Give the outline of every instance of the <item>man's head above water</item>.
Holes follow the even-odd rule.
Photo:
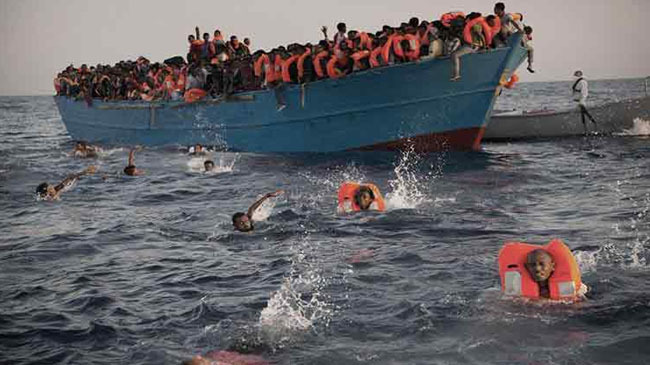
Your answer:
[[[537,282],[543,282],[549,279],[553,272],[555,268],[555,264],[553,259],[551,255],[546,251],[542,249],[538,249],[531,252],[527,255],[526,263],[526,267],[532,278]]]

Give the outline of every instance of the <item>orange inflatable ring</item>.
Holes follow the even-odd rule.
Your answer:
[[[368,187],[373,192],[374,200],[369,209],[372,210],[385,211],[385,202],[377,186],[369,183],[362,184],[351,182],[344,182],[341,186],[338,193],[338,209],[342,212],[356,212],[361,211],[360,206],[356,203],[355,196],[360,187]]]
[[[473,41],[471,34],[471,29],[474,25],[479,24],[482,26],[483,32],[487,46],[491,45],[493,36],[491,29],[483,17],[477,17],[467,22],[463,31],[463,36],[466,43],[472,45]]]
[[[504,87],[508,89],[512,89],[519,80],[519,78],[517,74],[515,73],[513,73],[510,78],[505,84]]]
[[[580,271],[577,263],[569,248],[560,240],[556,239],[544,246],[521,243],[506,243],[500,251],[498,258],[499,273],[503,292],[507,295],[538,299],[540,295],[539,285],[533,279],[526,268],[527,255],[534,250],[543,249],[551,255],[555,264],[555,268],[548,281],[550,298],[554,300],[575,300],[582,285]]]

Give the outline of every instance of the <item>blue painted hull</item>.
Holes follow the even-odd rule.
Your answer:
[[[364,149],[395,149],[412,142],[418,150],[427,151],[442,149],[477,149],[500,87],[499,82],[516,69],[525,57],[525,50],[518,46],[462,56],[461,81],[450,82],[451,63],[449,59],[433,59],[358,72],[338,80],[324,80],[304,85],[286,85],[282,92],[288,106],[280,112],[276,108],[276,90],[263,90],[236,94],[227,100],[210,100],[189,104],[178,102],[104,102],[95,100],[92,105],[62,97],[56,97],[56,102],[67,130],[74,139],[102,143],[132,145],[189,145],[197,143],[220,146],[229,150],[256,152],[329,152]],[[519,44],[519,35],[515,35],[511,44]]]

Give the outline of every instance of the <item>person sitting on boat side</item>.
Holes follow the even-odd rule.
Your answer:
[[[139,176],[144,174],[144,171],[137,169],[134,163],[134,157],[136,150],[137,149],[131,149],[129,153],[128,162],[127,166],[123,170],[126,175],[131,176]]]
[[[231,60],[244,58],[250,55],[248,48],[241,44],[236,36],[234,35],[230,37],[230,41],[226,45],[228,50],[229,58]]]
[[[460,73],[460,58],[464,55],[475,53],[480,49],[487,46],[486,41],[481,24],[475,24],[471,27],[469,22],[482,16],[480,13],[472,13],[467,16],[467,25],[464,27],[470,27],[469,31],[471,36],[471,43],[469,43],[465,40],[466,43],[457,50],[451,54],[452,66],[452,74],[451,81],[457,81],[461,78]]]
[[[204,163],[204,166],[205,172],[209,172],[213,170],[215,166],[215,165],[214,161],[210,160],[206,160]]]
[[[255,211],[268,199],[272,197],[277,197],[285,192],[282,190],[275,191],[277,192],[268,193],[251,205],[246,213],[241,212],[235,213],[232,217],[232,222],[235,229],[241,232],[249,232],[254,230],[253,224]]]
[[[523,29],[520,23],[513,18],[512,14],[506,13],[505,10],[505,6],[503,2],[497,2],[494,7],[494,14],[499,17],[501,25],[500,38],[501,42],[505,43],[509,36],[516,31],[523,32]]]
[[[362,184],[351,182],[345,182],[340,186],[338,193],[338,203],[337,212],[340,214],[370,210],[385,211],[385,202],[379,190],[376,185],[367,183],[366,184]]]
[[[588,84],[587,80],[583,76],[583,72],[579,70],[574,72],[575,81],[572,88],[573,97],[574,101],[578,102],[578,106],[580,110],[582,123],[586,134],[588,133],[588,129],[586,123],[585,117],[588,117],[594,125],[595,129],[597,126],[597,122],[591,115],[588,111],[586,107],[586,103],[588,95]]]
[[[207,33],[203,33],[203,40],[201,44],[201,47],[200,60],[209,62],[215,55],[216,53],[214,43],[210,41],[210,38],[209,33],[205,32]]]
[[[41,183],[36,189],[36,192],[39,198],[43,200],[53,201],[54,200],[59,200],[60,196],[65,188],[69,186],[82,176],[90,174],[94,174],[98,169],[94,166],[90,166],[79,173],[70,175],[58,184],[56,185],[51,185],[46,182]]]

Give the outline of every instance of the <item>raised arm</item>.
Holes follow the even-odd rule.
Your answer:
[[[328,30],[327,26],[322,26],[321,31],[322,32],[324,36],[324,40],[328,41],[329,42],[328,36],[327,32]]]
[[[269,193],[265,195],[250,206],[247,212],[247,216],[248,215],[251,220],[252,218],[254,213],[260,206],[262,204],[269,198],[273,197],[277,197],[285,192],[282,190],[278,190],[278,191],[270,193]]]
[[[79,173],[74,174],[70,175],[67,177],[57,185],[54,187],[58,194],[58,192],[77,179],[85,175],[92,174],[94,174],[97,170],[96,166],[92,165],[87,168]]]
[[[134,156],[136,149],[131,149],[129,153],[128,162],[127,166],[131,166],[134,165]]]
[[[197,41],[203,39],[200,36],[200,31],[198,26],[195,27],[195,31],[196,39]]]

